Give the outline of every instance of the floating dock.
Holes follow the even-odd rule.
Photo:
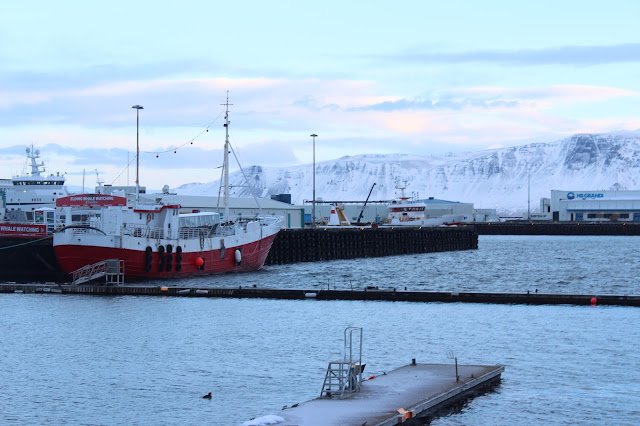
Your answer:
[[[446,409],[461,400],[483,392],[498,384],[504,367],[494,366],[458,365],[457,370],[453,364],[411,364],[372,378],[362,382],[360,390],[342,399],[320,398],[298,404],[291,408],[287,408],[271,417],[278,420],[277,425],[357,425],[378,426],[394,425],[402,423],[419,424],[435,417],[438,412]],[[264,424],[258,419],[244,424]]]
[[[248,287],[230,288],[226,287],[173,287],[157,285],[139,284],[113,285],[77,285],[0,283],[0,293],[53,293],[95,295],[173,296],[178,297],[239,298],[259,298],[293,300],[349,300],[372,301],[419,302],[472,303],[547,305],[585,305],[640,306],[640,295],[593,295],[529,293],[446,292],[412,291],[397,289],[386,289],[368,288],[364,290],[279,289]]]

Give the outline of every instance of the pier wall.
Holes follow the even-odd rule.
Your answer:
[[[628,306],[640,307],[640,295],[582,294],[504,293],[407,291],[400,289],[333,290],[315,289],[282,289],[247,287],[230,288],[212,287],[175,287],[152,285],[128,285],[116,286],[94,285],[0,284],[0,293],[26,293],[100,295],[159,296],[225,298],[255,298],[290,300],[322,300],[327,301],[340,300],[363,301],[417,302],[508,304],[547,305],[579,305],[586,306],[593,305]]]
[[[322,228],[284,229],[279,232],[267,257],[266,264],[286,264],[290,263],[374,257],[409,254],[478,249],[478,234],[474,227],[411,227],[357,228]]]
[[[614,222],[593,223],[577,222],[546,222],[524,221],[477,223],[466,225],[466,227],[474,227],[479,235],[631,235],[636,236],[640,235],[640,223]]]

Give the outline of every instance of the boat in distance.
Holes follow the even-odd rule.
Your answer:
[[[427,213],[427,204],[419,201],[412,201],[405,194],[406,186],[398,186],[397,188],[400,192],[399,198],[391,202],[388,207],[389,211],[387,226],[459,226],[464,219],[464,215],[449,214],[430,216]]]
[[[2,179],[0,185],[0,193],[2,200],[0,207],[0,281],[19,282],[44,281],[62,281],[64,277],[57,265],[51,240],[55,224],[55,200],[59,197],[68,195],[64,174],[55,174],[45,175],[45,163],[39,160],[41,152],[32,146],[26,148],[27,165],[32,172],[15,176],[10,179]]]

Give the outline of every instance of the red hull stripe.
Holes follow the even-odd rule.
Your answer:
[[[277,233],[261,240],[240,246],[225,248],[224,258],[220,249],[210,251],[194,252],[181,252],[182,259],[178,262],[177,246],[174,246],[169,258],[166,247],[162,256],[154,246],[151,258],[151,269],[146,272],[147,256],[144,247],[140,250],[73,245],[59,245],[54,247],[57,260],[64,272],[69,274],[83,267],[108,259],[117,259],[124,260],[125,266],[125,277],[152,278],[173,278],[231,272],[250,271],[258,270],[262,268]],[[241,262],[236,265],[235,254],[237,248],[241,253]],[[203,270],[198,265],[198,257],[204,261]]]

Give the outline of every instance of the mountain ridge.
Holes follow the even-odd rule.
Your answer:
[[[360,154],[316,163],[316,199],[330,201],[364,201],[375,182],[371,200],[390,200],[396,198],[398,182],[407,187],[406,194],[418,199],[436,198],[462,202],[473,202],[476,208],[495,208],[500,213],[518,214],[528,210],[529,180],[531,212],[538,211],[540,198],[549,197],[552,189],[590,190],[635,189],[640,181],[640,131],[601,134],[580,133],[557,141],[546,143],[537,142],[518,146],[470,152],[436,155],[400,154]],[[266,167],[255,165],[243,169],[258,198],[276,194],[290,193],[294,204],[299,204],[312,199],[313,176],[311,164],[292,167]],[[219,184],[218,180],[212,182],[186,184],[172,190],[183,195],[217,195]],[[231,196],[250,197],[252,193],[245,183],[242,171],[230,174]]]

